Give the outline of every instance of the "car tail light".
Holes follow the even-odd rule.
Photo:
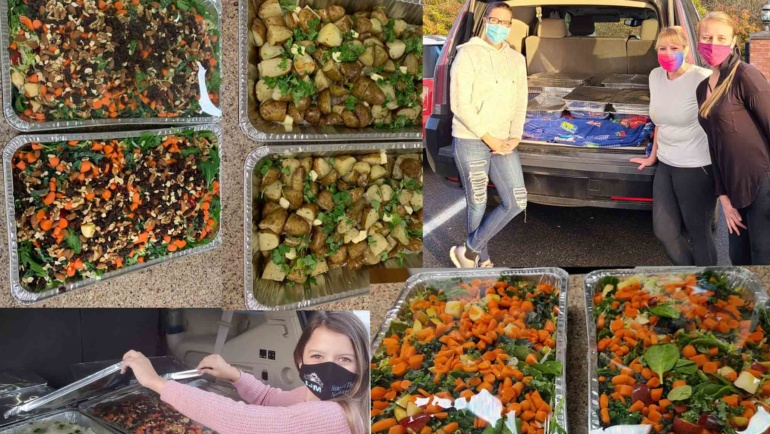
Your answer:
[[[431,100],[430,89],[427,85],[423,85],[422,94],[423,105],[423,109],[426,113],[430,111]]]
[[[450,72],[448,63],[449,53],[453,50],[456,45],[455,39],[458,31],[464,21],[465,21],[470,2],[466,2],[463,7],[453,25],[446,39],[446,42],[442,50],[436,65],[435,70],[433,92],[433,103],[437,105],[449,104],[449,86]]]

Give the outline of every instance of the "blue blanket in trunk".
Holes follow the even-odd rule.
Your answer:
[[[586,147],[620,147],[639,146],[653,134],[654,126],[645,115],[621,120],[611,119],[602,120],[590,119],[575,119],[567,117],[552,120],[530,119],[526,120],[523,139]]]

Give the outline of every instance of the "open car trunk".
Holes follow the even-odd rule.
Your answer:
[[[651,70],[658,65],[654,44],[662,21],[659,17],[662,5],[655,1],[599,0],[576,1],[570,0],[519,0],[513,5],[514,17],[507,42],[526,57],[529,77],[530,104],[522,143],[530,145],[576,147],[597,152],[644,153],[649,143],[654,127],[649,119],[649,93],[647,79]],[[622,27],[622,19],[632,20],[636,35],[624,37],[596,36],[597,24],[613,21]],[[483,18],[489,3],[473,0],[473,20],[471,34],[479,35],[483,27]],[[598,97],[591,92],[607,93],[598,87],[616,90],[620,95],[614,96],[602,95]],[[635,99],[629,100],[628,93],[634,94]],[[559,98],[564,100],[561,108]]]

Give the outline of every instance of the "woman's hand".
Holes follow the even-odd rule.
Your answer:
[[[486,134],[482,137],[482,141],[492,150],[494,154],[499,154],[504,155],[510,153],[510,151],[506,152],[505,150],[506,142],[500,139],[494,137],[488,134]]]
[[[655,154],[651,154],[648,158],[634,158],[630,159],[630,163],[639,164],[638,170],[641,171],[646,167],[649,167],[655,164],[657,161]]]
[[[730,200],[728,196],[724,195],[719,196],[719,197],[725,217],[728,228],[729,233],[734,233],[739,236],[740,234],[738,227],[746,229],[748,228],[742,223],[742,218],[738,210],[733,207]]]
[[[207,374],[215,377],[215,378],[227,380],[233,382],[237,382],[240,378],[241,374],[240,370],[231,366],[219,355],[214,354],[206,357],[200,362],[197,368],[202,374]]]
[[[517,148],[520,143],[520,139],[512,138],[505,141],[504,142],[504,146],[503,150],[506,154],[510,154],[511,153]]]
[[[132,350],[126,353],[123,358],[121,373],[125,373],[128,367],[130,368],[141,385],[160,394],[167,381],[158,375],[148,358],[139,352]]]

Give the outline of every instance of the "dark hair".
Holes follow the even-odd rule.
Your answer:
[[[369,397],[370,383],[369,333],[362,322],[354,313],[347,311],[315,311],[303,331],[294,350],[294,356],[295,366],[299,369],[303,361],[304,350],[313,332],[320,327],[324,327],[330,330],[347,336],[351,340],[355,353],[358,376],[353,388],[345,395],[331,400],[341,405],[347,417],[352,434],[362,434],[367,432],[366,425],[370,412],[369,407],[370,401]]]
[[[504,9],[508,11],[513,15],[513,11],[511,7],[506,3],[501,1],[497,1],[492,3],[488,6],[488,7],[485,13],[485,18],[488,18],[494,10],[499,9]]]

